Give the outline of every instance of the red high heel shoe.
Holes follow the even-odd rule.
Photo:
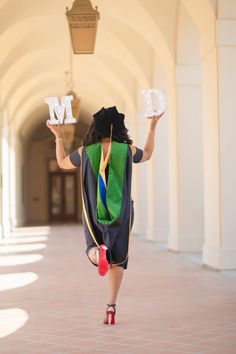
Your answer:
[[[107,304],[107,306],[106,315],[104,320],[104,324],[113,325],[115,324],[115,320],[116,308],[115,309],[116,304]],[[109,310],[108,310],[111,306],[114,310],[115,311]]]
[[[109,264],[106,258],[106,251],[108,248],[103,243],[99,248],[99,253],[98,268],[98,272],[100,276],[102,276],[106,275],[107,272],[109,267]]]

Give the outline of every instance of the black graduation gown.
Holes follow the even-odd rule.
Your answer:
[[[108,247],[107,254],[107,259],[111,267],[113,263],[125,268],[126,270],[129,256],[129,251],[130,235],[134,219],[134,210],[133,201],[131,195],[132,167],[133,158],[131,148],[128,146],[127,154],[126,167],[124,171],[124,180],[122,194],[122,204],[121,213],[117,221],[113,224],[109,225],[105,225],[99,222],[96,218],[97,181],[96,177],[94,174],[87,154],[84,147],[82,151],[81,172],[81,186],[83,206],[82,215],[82,221],[87,247],[86,252],[87,256],[90,248],[104,243]],[[95,266],[97,265],[92,262]]]

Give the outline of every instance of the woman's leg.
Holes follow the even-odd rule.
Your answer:
[[[109,268],[108,273],[108,304],[115,304],[122,279],[123,275],[123,271],[124,271],[123,267],[117,266],[112,266],[112,268]],[[112,310],[112,307],[110,307],[109,310]]]
[[[112,268],[109,268],[108,273],[108,304],[115,304],[120,286],[123,276],[124,268],[122,267],[113,265]],[[97,247],[93,247],[88,251],[88,255],[92,262],[96,264],[98,263],[98,256],[99,248]],[[108,310],[114,310],[111,306]]]

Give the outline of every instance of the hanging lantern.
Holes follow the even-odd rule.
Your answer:
[[[69,26],[72,45],[74,54],[93,54],[95,46],[96,35],[97,29],[97,23],[99,19],[99,13],[96,6],[94,10],[90,0],[75,0],[70,11],[68,7],[66,9],[66,14]]]

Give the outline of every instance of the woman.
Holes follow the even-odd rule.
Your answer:
[[[104,324],[115,324],[116,301],[124,271],[128,265],[130,232],[133,224],[134,216],[133,201],[131,197],[132,163],[137,163],[149,160],[153,152],[156,123],[162,115],[149,118],[150,126],[146,143],[143,150],[134,146],[124,122],[124,115],[118,112],[115,107],[103,108],[94,114],[92,123],[88,133],[84,140],[83,146],[66,156],[64,149],[60,125],[54,126],[46,123],[56,137],[56,156],[59,167],[63,169],[72,169],[81,166],[81,188],[83,208],[82,215],[83,226],[87,245],[86,253],[89,259],[98,268],[98,272],[102,277],[108,272],[108,301]]]

